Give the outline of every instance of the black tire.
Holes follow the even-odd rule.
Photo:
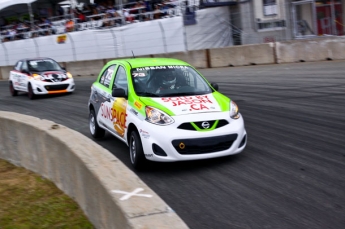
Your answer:
[[[12,81],[10,81],[10,85],[9,86],[11,95],[13,96],[17,96],[18,95],[18,91],[14,89],[14,87]]]
[[[28,96],[30,100],[36,99],[35,98],[36,96],[33,91],[31,84],[29,84],[28,87]]]
[[[99,127],[98,123],[97,122],[97,118],[93,109],[90,110],[89,119],[89,126],[90,132],[93,138],[98,139],[104,137],[105,133],[105,130]]]
[[[135,169],[139,169],[143,168],[146,163],[146,159],[144,155],[142,144],[141,140],[137,131],[135,130],[134,130],[130,133],[129,146],[130,156],[130,160],[132,165]]]

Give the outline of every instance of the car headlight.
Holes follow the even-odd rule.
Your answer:
[[[146,121],[147,121],[153,124],[160,125],[169,125],[173,123],[174,122],[173,118],[172,118],[168,115],[161,111],[157,109],[152,107],[146,106],[145,110],[146,112]]]
[[[233,119],[238,119],[240,116],[239,110],[237,104],[233,101],[231,101],[230,106],[230,117]]]
[[[66,73],[66,74],[68,78],[73,78],[72,74],[69,72]]]
[[[41,75],[37,74],[34,74],[32,75],[35,80],[39,80],[39,81],[43,80],[43,77]]]

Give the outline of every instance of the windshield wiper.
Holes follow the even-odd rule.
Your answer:
[[[161,97],[159,95],[154,93],[148,92],[137,92],[137,95],[140,96],[144,96],[157,97]]]
[[[184,92],[182,93],[173,93],[163,94],[161,95],[162,97],[165,96],[163,97],[168,96],[179,96],[194,95],[199,95],[204,93],[192,92]]]

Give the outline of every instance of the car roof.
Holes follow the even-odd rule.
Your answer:
[[[126,59],[119,59],[111,61],[109,62],[115,62],[113,63],[119,62],[125,64],[127,63],[128,64],[132,67],[131,68],[155,66],[172,65],[185,65],[189,66],[191,65],[181,60],[176,59],[172,58],[128,58]]]
[[[52,58],[46,57],[38,57],[34,58],[25,58],[18,61],[23,61],[38,60],[44,60],[48,59],[53,60]]]

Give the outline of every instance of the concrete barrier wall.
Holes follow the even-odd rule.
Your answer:
[[[219,67],[238,66],[281,63],[285,63],[305,61],[312,61],[335,60],[345,59],[345,37],[330,37],[328,38],[319,38],[303,40],[295,40],[283,42],[270,43],[249,45],[235,46],[220,48],[197,50],[185,52],[178,52],[159,54],[145,55],[136,57],[165,57],[181,59],[191,64],[197,68],[208,68]],[[62,62],[62,65],[75,76],[97,76],[105,63],[113,59],[98,59],[94,60],[69,62]],[[8,79],[9,71],[13,66],[4,66],[0,68],[0,79]],[[133,56],[127,56],[130,58]],[[114,59],[119,59],[119,57]]]
[[[183,52],[179,52],[163,54],[156,54],[151,56],[153,57],[157,57],[174,58],[179,59],[191,64],[192,65],[197,68],[206,68],[208,67],[207,60],[207,50],[195,50],[193,51]]]
[[[13,68],[13,66],[3,66],[1,67],[0,68],[0,80],[3,79],[8,79],[9,77],[9,73]]]
[[[274,49],[274,43],[266,43],[264,44],[247,45],[239,46],[235,46],[224,48],[210,49],[210,67],[218,67],[239,66],[247,65],[266,64],[275,64]]]
[[[283,42],[277,42],[276,47],[277,59],[277,63],[284,63],[304,61],[308,62],[313,61],[334,60],[345,59],[345,37],[339,37],[335,38],[329,37],[331,38],[322,38],[302,40],[295,40]]]
[[[16,113],[0,111],[0,157],[18,166],[24,167],[54,182],[56,186],[77,202],[93,225],[97,228],[105,229],[110,228],[136,228],[140,229],[149,228],[156,229],[167,228],[177,228],[182,229],[187,228],[186,224],[174,213],[166,203],[121,162],[109,152],[91,140],[79,133],[50,121]],[[133,196],[125,200],[119,199],[125,195],[117,192],[132,192],[140,187],[144,190],[138,193],[150,195],[152,197]]]
[[[81,61],[71,62],[64,62],[60,65],[63,66],[74,76],[98,76],[101,70],[106,63],[106,60],[100,59],[98,60]]]

